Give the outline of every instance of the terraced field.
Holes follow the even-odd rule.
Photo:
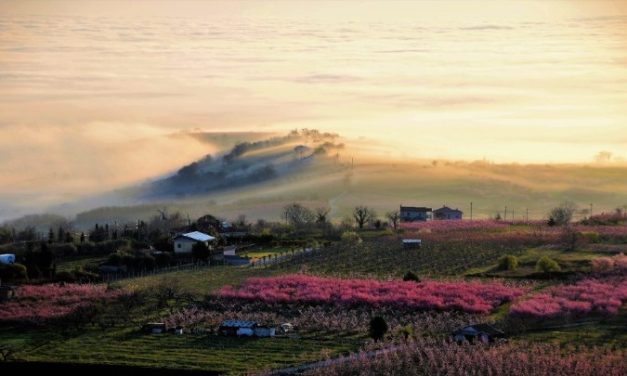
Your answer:
[[[298,256],[283,264],[273,266],[272,269],[279,270],[303,268],[310,272],[317,274],[344,276],[358,276],[386,278],[391,277],[398,278],[410,269],[424,276],[459,276],[474,268],[496,264],[499,257],[505,254],[521,254],[526,249],[522,247],[513,248],[497,246],[475,245],[458,242],[424,244],[421,249],[403,249],[399,239],[390,238],[368,240],[359,245],[349,246],[340,244],[321,249],[309,255]]]
[[[186,334],[177,336],[172,334],[152,335],[141,334],[134,328],[122,328],[105,332],[98,330],[91,330],[74,337],[66,338],[51,333],[53,339],[18,354],[19,359],[29,361],[52,361],[56,362],[110,364],[168,368],[209,370],[231,374],[239,374],[294,365],[356,350],[359,346],[358,340],[349,338],[338,341],[338,338],[304,338],[294,339],[283,337],[260,339],[235,338],[210,335],[198,335]],[[32,345],[36,341],[45,341],[44,333],[24,333],[19,337]],[[1,337],[8,340],[6,331]],[[20,342],[14,337],[13,343]]]

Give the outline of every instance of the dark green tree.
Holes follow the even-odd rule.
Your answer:
[[[409,281],[420,282],[420,278],[414,272],[410,271],[409,271],[405,273],[403,277],[403,281]]]
[[[370,321],[369,328],[369,335],[373,340],[377,341],[382,340],[388,329],[388,326],[385,320],[381,316],[376,316]]]
[[[201,242],[198,242],[193,245],[192,250],[192,254],[193,258],[197,261],[206,262],[210,256],[210,252],[209,248],[205,243]]]

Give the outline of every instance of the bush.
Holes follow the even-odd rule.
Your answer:
[[[69,256],[73,255],[77,253],[77,248],[74,244],[70,243],[62,243],[60,244],[53,244],[49,246],[50,251],[56,256]]]
[[[370,322],[369,329],[369,333],[370,337],[376,341],[382,340],[384,336],[388,329],[388,326],[385,320],[379,316],[375,316]]]
[[[419,279],[418,275],[411,271],[409,271],[405,273],[403,277],[403,281],[409,281],[420,282],[420,277]]]
[[[352,231],[346,231],[342,233],[341,238],[342,241],[351,244],[361,244],[362,240],[356,232]]]
[[[499,270],[508,270],[512,271],[517,269],[519,262],[517,257],[512,255],[506,255],[502,257],[501,257],[498,262],[498,266]]]
[[[537,271],[546,272],[553,272],[560,271],[561,269],[558,263],[547,256],[542,256],[537,262],[535,268]]]
[[[62,272],[57,272],[55,276],[55,280],[59,282],[74,283],[76,280],[75,276],[72,272],[66,271],[60,271]]]
[[[26,266],[21,264],[15,263],[8,265],[0,265],[0,279],[3,281],[10,281],[14,282],[21,281],[28,281],[28,275]]]

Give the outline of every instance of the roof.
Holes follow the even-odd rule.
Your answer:
[[[226,320],[221,323],[222,328],[223,327],[251,328],[257,326],[257,323],[252,321],[238,320]]]
[[[210,240],[215,240],[215,237],[209,235],[198,231],[194,231],[192,232],[186,233],[176,236],[175,239],[178,238],[182,237],[201,242],[212,241]]]
[[[470,325],[456,331],[454,333],[460,333],[466,335],[476,335],[480,333],[485,333],[492,336],[503,336],[505,333],[489,324],[476,324],[474,325]]]
[[[405,243],[421,243],[421,239],[403,239],[402,242]]]
[[[406,206],[402,206],[400,207],[401,211],[414,211],[425,212],[432,211],[432,208],[424,207],[414,207]]]
[[[457,212],[462,213],[462,211],[457,209],[453,209],[449,207],[445,206],[442,206],[444,207],[434,210],[434,212]]]

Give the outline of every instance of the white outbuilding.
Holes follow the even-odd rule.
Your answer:
[[[193,231],[195,232],[191,232],[178,235],[173,239],[174,247],[174,252],[177,254],[184,254],[191,253],[193,248],[194,244],[199,243],[203,243],[208,246],[213,242],[216,238],[212,236],[198,231]]]

